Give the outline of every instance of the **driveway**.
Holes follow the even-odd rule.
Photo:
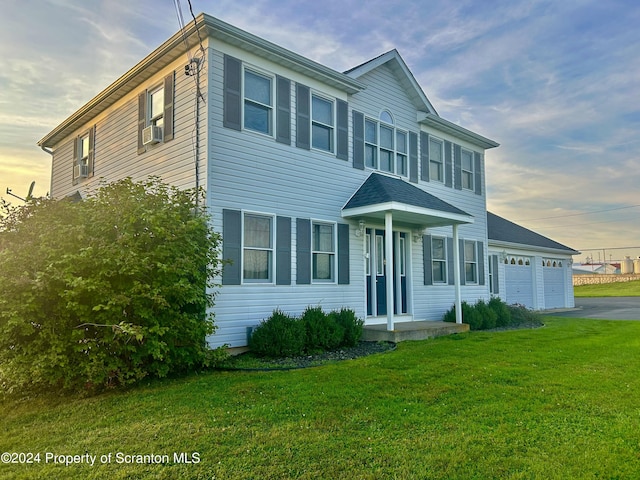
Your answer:
[[[563,317],[620,320],[640,320],[640,297],[599,297],[595,298],[575,298],[576,309],[568,311],[549,312],[548,315]]]

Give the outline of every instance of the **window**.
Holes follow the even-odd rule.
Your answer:
[[[249,70],[245,70],[244,75],[244,128],[269,135],[272,134],[273,99],[272,88],[272,79],[264,75]]]
[[[488,269],[489,285],[490,289],[490,293],[493,294],[497,293],[497,272],[494,272],[494,261],[496,267],[498,264],[497,257],[498,256],[494,255],[489,256]]]
[[[371,239],[371,235],[367,233],[366,235],[365,248],[366,249],[365,256],[366,259],[365,264],[366,277],[371,275],[371,244],[370,246]]]
[[[245,282],[254,283],[260,282],[269,283],[273,281],[273,217],[264,215],[252,214],[244,214],[244,221],[243,250],[243,278]]]
[[[408,176],[407,148],[407,136],[406,132],[396,131],[396,173],[403,176]]]
[[[429,140],[429,170],[430,180],[435,181],[444,181],[443,168],[443,158],[444,152],[443,143],[441,140],[430,137]]]
[[[90,147],[90,132],[80,137],[78,144],[79,149],[78,154],[78,165],[88,166]]]
[[[312,145],[314,148],[330,152],[334,151],[334,106],[333,102],[312,94]]]
[[[377,158],[377,123],[369,120],[365,120],[365,166],[376,169],[378,165]]]
[[[474,185],[473,156],[473,152],[463,149],[461,150],[462,184],[462,188],[472,190],[474,189]]]
[[[94,158],[93,146],[94,144],[95,126],[74,139],[73,176],[73,183],[76,183],[82,179],[93,176]]]
[[[165,126],[164,125],[164,85],[154,90],[149,90],[149,98],[148,100],[150,125],[161,127]]]
[[[334,224],[312,222],[312,273],[314,281],[320,281],[333,282],[335,279],[335,262],[336,256],[335,247],[336,245],[334,231]]]
[[[432,237],[432,261],[433,283],[447,283],[446,252],[446,243],[444,238]]]
[[[465,283],[478,283],[477,268],[477,258],[476,241],[464,241],[464,255]]]
[[[403,176],[408,176],[407,145],[407,133],[403,131],[398,130],[390,124],[386,124],[370,119],[365,119],[365,166],[369,168],[376,169],[392,173],[396,173]],[[388,122],[394,122],[388,111],[383,111],[380,116],[381,120]]]

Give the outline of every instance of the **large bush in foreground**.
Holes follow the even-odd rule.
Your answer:
[[[0,221],[0,381],[4,389],[32,387],[89,388],[129,384],[147,376],[159,377],[204,365],[210,354],[204,338],[214,331],[213,320],[206,313],[213,301],[209,280],[218,270],[219,236],[211,231],[206,217],[195,208],[198,191],[181,191],[163,184],[157,179],[136,183],[127,179],[103,187],[83,201],[56,200],[35,200],[20,208],[4,207],[5,215]]]

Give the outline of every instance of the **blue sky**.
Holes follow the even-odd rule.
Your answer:
[[[398,49],[440,116],[497,141],[502,145],[486,155],[488,207],[493,212],[583,252],[578,261],[593,253],[593,259],[640,255],[640,248],[619,250],[614,247],[640,247],[640,5],[636,0],[586,1],[431,0],[422,2],[404,0],[334,1],[257,0],[252,2],[192,0],[194,13],[205,12],[342,72],[393,48]],[[36,181],[35,195],[48,193],[50,181],[50,157],[36,146],[37,141],[179,29],[174,0],[7,0],[0,18],[0,195],[8,199],[6,187],[24,196],[32,179]],[[191,20],[187,0],[180,1],[185,22]]]

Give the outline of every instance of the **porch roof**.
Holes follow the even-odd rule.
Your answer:
[[[474,219],[471,215],[427,192],[399,178],[373,172],[352,196],[342,209],[342,218],[355,218],[353,217],[384,219],[386,212],[393,212],[394,223],[398,222],[426,227],[432,227],[468,223],[473,223]]]

